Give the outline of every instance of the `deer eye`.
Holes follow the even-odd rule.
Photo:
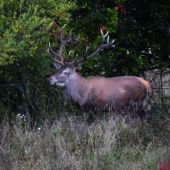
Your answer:
[[[67,75],[67,72],[64,72],[65,75]]]

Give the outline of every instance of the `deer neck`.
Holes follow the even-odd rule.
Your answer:
[[[69,79],[66,84],[65,89],[64,87],[63,92],[64,98],[65,98],[72,101],[79,103],[81,105],[82,98],[85,96],[87,91],[88,91],[88,87],[89,83],[88,84],[88,79],[82,76],[76,72],[73,73],[75,74],[70,75]]]

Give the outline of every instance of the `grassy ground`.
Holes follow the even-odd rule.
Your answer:
[[[52,123],[48,120],[46,120],[41,128],[30,129],[29,126],[23,124],[22,120],[16,119],[10,127],[8,123],[2,124],[0,128],[0,170],[154,170],[158,169],[159,163],[168,158],[170,146],[169,147],[170,139],[170,123],[168,118],[161,119],[159,116],[154,116],[143,122],[137,119],[130,121],[129,122],[128,117],[123,117],[117,114],[108,115],[104,118],[98,119],[92,125],[88,125],[81,117],[71,116],[61,118]]]

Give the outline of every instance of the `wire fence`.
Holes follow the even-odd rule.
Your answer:
[[[169,69],[153,69],[155,70],[150,70],[145,72],[145,79],[149,81],[151,84],[151,89],[148,94],[144,103],[145,107],[150,110],[155,105],[156,105],[161,108],[165,107],[165,104],[170,106],[170,71]]]
[[[145,74],[145,79],[146,79],[151,82],[152,92],[154,93],[158,93],[158,94],[162,92],[164,96],[165,95],[166,95],[170,94],[170,70],[168,69],[156,69],[154,70],[146,71]]]

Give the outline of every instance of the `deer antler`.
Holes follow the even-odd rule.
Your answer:
[[[66,65],[64,64],[64,60],[62,56],[63,46],[64,48],[65,44],[71,41],[75,41],[79,39],[79,37],[73,38],[72,37],[72,32],[71,31],[73,30],[70,31],[66,39],[64,40],[62,37],[63,28],[67,25],[66,24],[61,28],[60,39],[61,42],[60,46],[59,53],[54,52],[51,48],[50,43],[49,44],[49,49],[47,50],[51,58],[56,62],[62,65]],[[58,60],[54,58],[50,55],[49,50],[56,56],[57,56],[59,60]]]
[[[48,47],[47,51],[50,57],[56,62],[64,66],[64,64],[63,60],[61,61],[60,61],[56,59],[50,55],[49,49]],[[52,51],[55,53],[51,48],[50,48],[51,50]],[[50,47],[50,43],[49,42],[49,47]]]
[[[84,61],[88,59],[93,57],[95,55],[102,49],[109,46],[113,46],[113,44],[115,40],[114,40],[111,42],[109,42],[109,37],[108,35],[107,42],[108,43],[104,44],[103,45],[104,39],[108,34],[110,32],[108,32],[104,35],[102,30],[100,28],[101,34],[102,36],[100,45],[99,46],[96,50],[96,51],[91,54],[87,56],[84,56],[84,57],[77,60],[73,62],[69,63],[70,65],[74,64],[75,66]]]
[[[100,28],[101,34],[101,42],[97,49],[96,50],[96,51],[89,55],[72,62],[68,63],[64,62],[64,60],[62,56],[62,51],[65,44],[71,41],[77,41],[79,38],[80,37],[72,38],[72,31],[71,33],[72,29],[69,33],[66,39],[63,39],[62,36],[63,29],[66,25],[66,24],[61,28],[60,39],[61,43],[59,51],[59,53],[54,52],[51,48],[50,44],[49,42],[49,47],[48,51],[47,49],[48,53],[53,60],[61,65],[66,65],[66,64],[71,66],[72,65],[76,66],[80,63],[91,58],[95,55],[102,49],[109,46],[113,46],[113,44],[115,40],[114,40],[111,42],[109,42],[109,35],[107,38],[107,42],[108,43],[104,44],[104,39],[108,34],[108,32],[104,35],[102,30]],[[59,60],[56,59],[50,55],[49,50],[56,56],[57,56]]]

